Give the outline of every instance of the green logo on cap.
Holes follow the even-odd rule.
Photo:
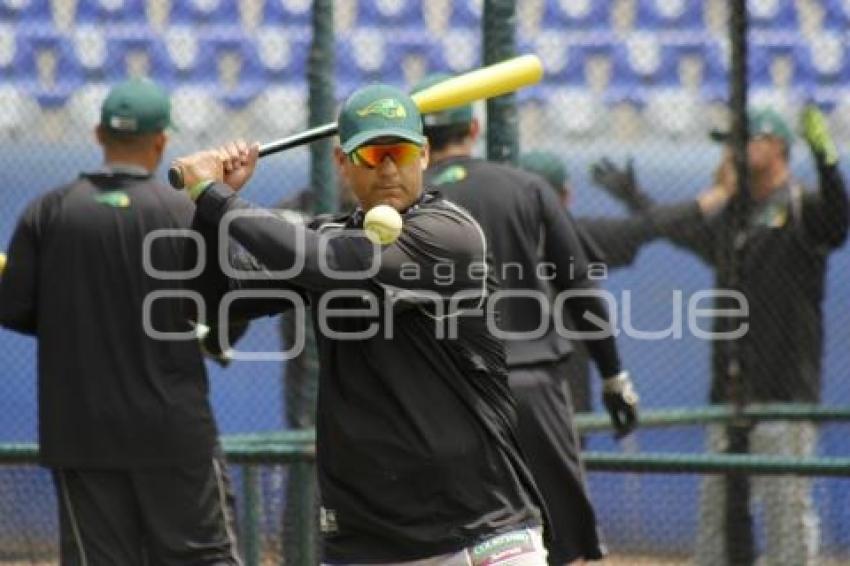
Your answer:
[[[385,98],[374,101],[364,108],[357,111],[357,116],[364,117],[374,115],[378,115],[388,119],[403,119],[407,117],[407,113],[403,105],[397,100],[390,98]]]

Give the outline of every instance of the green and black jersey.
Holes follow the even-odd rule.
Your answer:
[[[273,212],[253,208],[225,186],[213,185],[199,200],[194,226],[205,236],[210,257],[217,257],[216,238],[220,222],[229,220],[229,235],[246,253],[228,253],[232,265],[249,272],[250,277],[230,278],[219,271],[206,273],[197,281],[211,311],[234,290],[243,298],[231,303],[231,318],[281,311],[299,300],[280,294],[287,286],[308,297],[314,317],[321,366],[317,418],[318,454],[324,560],[333,563],[398,562],[458,551],[491,535],[541,523],[537,492],[515,441],[515,408],[508,388],[503,344],[487,330],[487,302],[494,288],[483,267],[488,245],[478,225],[466,212],[429,193],[403,214],[404,227],[396,243],[375,249],[362,230],[363,212],[314,222],[310,228],[286,220]]]
[[[197,247],[186,237],[160,237],[144,242],[158,230],[187,230],[191,223],[193,206],[186,196],[158,183],[145,173],[120,169],[81,175],[76,181],[37,198],[23,213],[10,244],[8,267],[0,284],[0,325],[37,337],[38,365],[39,442],[42,463],[52,466],[113,468],[169,465],[210,460],[217,433],[208,398],[208,383],[196,340],[162,340],[146,331],[146,309],[149,328],[164,333],[191,331],[183,302],[172,293],[181,288],[181,282],[167,277],[182,270],[187,259],[183,253],[196,254]],[[144,267],[145,248],[149,251],[150,269]]]

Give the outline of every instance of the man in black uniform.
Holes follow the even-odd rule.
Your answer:
[[[226,469],[217,446],[217,430],[208,400],[208,384],[200,352],[184,310],[175,308],[179,282],[164,277],[183,273],[184,253],[195,256],[198,250],[185,238],[166,232],[155,238],[154,231],[188,230],[194,206],[187,198],[152,179],[167,141],[164,131],[170,122],[170,103],[166,94],[149,80],[130,80],[113,88],[104,102],[96,135],[104,153],[104,166],[36,199],[25,211],[12,238],[7,272],[0,283],[0,324],[37,338],[40,461],[52,470],[59,505],[61,564],[66,565],[238,565]],[[182,333],[188,338],[180,341],[157,339],[153,333]]]
[[[603,263],[610,268],[631,265],[643,244],[658,236],[650,220],[640,214],[625,218],[575,217],[575,228],[589,262]],[[566,210],[575,202],[574,190],[570,183],[567,169],[561,157],[551,152],[537,150],[524,153],[520,156],[519,163],[520,168],[540,176],[546,181],[555,193],[561,206]],[[565,373],[573,406],[577,412],[592,411],[590,358],[583,341],[576,341],[572,344],[573,350],[566,363]],[[574,331],[575,325],[565,316],[565,325]]]
[[[205,237],[209,257],[217,258],[218,231],[225,230],[246,253],[231,253],[229,261],[251,276],[237,279],[211,269],[199,282],[211,313],[220,299],[252,292],[258,298],[231,303],[230,318],[278,311],[299,300],[283,290],[288,285],[306,294],[311,302],[321,362],[317,433],[324,563],[333,564],[395,564],[428,559],[439,565],[496,564],[510,555],[516,565],[545,565],[545,552],[540,539],[541,515],[535,486],[515,440],[515,409],[507,384],[503,344],[489,331],[488,302],[493,286],[486,276],[487,241],[477,224],[467,213],[422,188],[422,171],[428,163],[428,148],[418,110],[408,95],[389,86],[373,85],[354,92],[343,105],[338,118],[340,141],[335,156],[341,180],[352,189],[360,205],[353,214],[318,220],[306,228],[269,211],[252,207],[235,193],[249,180],[257,160],[257,147],[239,142],[177,160],[197,208],[194,225]],[[363,231],[364,214],[377,205],[389,205],[403,215],[403,229],[395,242],[377,248]],[[260,299],[260,294],[275,294],[279,299]]]
[[[637,423],[637,399],[627,372],[622,369],[613,333],[600,331],[590,318],[607,322],[607,311],[599,296],[585,293],[597,289],[574,222],[541,177],[506,165],[472,158],[472,150],[480,128],[469,105],[424,116],[425,132],[431,146],[431,163],[426,179],[448,199],[467,209],[484,228],[493,258],[493,267],[505,289],[520,295],[499,300],[500,328],[514,335],[505,343],[510,386],[518,404],[520,442],[552,519],[549,544],[549,564],[559,565],[601,558],[604,552],[599,538],[595,516],[587,494],[570,399],[567,388],[565,363],[572,349],[565,332],[558,332],[553,323],[552,308],[565,308],[580,333],[590,338],[583,340],[603,379],[603,391],[616,397],[617,407],[608,406],[618,435],[628,434]],[[448,75],[437,75],[426,78],[415,90],[423,89],[445,80]],[[562,296],[577,295],[561,304],[552,298],[552,292]],[[605,265],[596,265],[601,268],[598,278],[604,277]]]
[[[735,211],[730,205],[737,183],[728,151],[711,187],[690,202],[655,206],[638,185],[631,168],[619,169],[606,159],[594,166],[594,176],[601,185],[637,213],[646,215],[671,242],[692,251],[715,269],[717,289],[738,289],[749,304],[748,331],[737,340],[718,340],[713,343],[711,403],[777,402],[818,403],[821,395],[822,305],[828,255],[845,242],[848,230],[848,200],[838,162],[838,154],[821,112],[811,107],[803,113],[803,133],[816,164],[820,188],[817,192],[806,191],[791,175],[789,160],[793,135],[785,121],[771,109],[750,110],[748,152],[750,212],[743,227],[734,232]],[[758,478],[752,482],[765,507],[766,560],[767,564],[809,564],[816,560],[818,525],[807,478]],[[697,557],[698,564],[743,563],[738,550],[731,550],[726,535],[749,531],[751,524],[730,523],[723,508],[732,509],[736,502],[727,496],[724,478],[711,476],[703,482]],[[744,431],[743,450],[797,457],[811,456],[817,444],[814,424],[806,422],[760,423]],[[709,429],[709,450],[729,450],[732,437],[723,426]],[[714,332],[730,332],[740,327],[741,318],[719,317],[714,320]],[[737,269],[731,269],[728,259],[731,248],[737,251]],[[716,307],[735,309],[740,305],[726,304],[718,297]],[[713,134],[714,139],[725,141],[725,135]]]

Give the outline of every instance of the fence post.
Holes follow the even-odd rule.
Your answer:
[[[519,151],[518,128],[518,118],[515,94],[512,93],[487,100],[486,155],[488,160],[516,163]],[[485,65],[496,63],[514,56],[516,51],[515,46],[516,22],[516,0],[485,0],[483,8],[483,61]]]

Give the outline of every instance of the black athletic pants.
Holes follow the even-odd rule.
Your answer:
[[[105,470],[53,468],[53,478],[58,500],[60,531],[60,562],[62,566],[230,566],[241,565],[235,538],[234,502],[226,467],[222,458],[218,456],[208,462],[195,465],[144,469],[115,469]]]
[[[586,560],[602,558],[604,550],[600,542],[595,515],[587,494],[581,461],[579,441],[573,420],[573,410],[566,382],[566,362],[560,362],[511,368],[509,375],[509,384],[517,402],[519,442],[549,512],[551,521],[548,548],[550,566],[561,565],[582,558]]]

